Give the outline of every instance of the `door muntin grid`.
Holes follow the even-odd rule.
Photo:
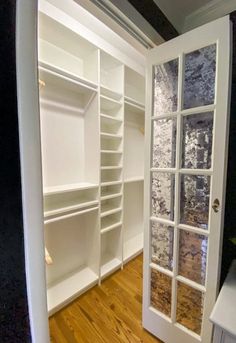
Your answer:
[[[155,102],[158,93],[154,88],[153,99],[151,169],[151,183],[153,196],[153,175],[161,175],[160,179],[164,180],[164,175],[172,175],[174,187],[169,186],[170,192],[167,198],[168,204],[172,204],[174,213],[163,217],[155,208],[152,196],[151,216],[162,225],[173,227],[173,243],[168,242],[171,236],[163,233],[159,234],[158,228],[153,235],[153,220],[150,221],[150,231],[152,250],[150,265],[151,300],[149,305],[159,312],[171,318],[172,322],[191,330],[194,334],[201,335],[201,325],[204,302],[208,245],[209,241],[210,195],[211,191],[212,161],[214,122],[216,63],[216,44],[212,44],[187,54],[183,54],[178,58],[153,67],[153,87],[162,87],[167,82],[167,92],[163,91],[162,95],[167,93],[167,105],[163,105],[163,112],[160,106],[160,100],[156,107]],[[187,302],[180,298],[185,285],[188,289],[189,294],[194,295],[192,300],[201,299],[201,303],[196,312],[190,315],[183,305]],[[154,292],[158,293],[159,298],[163,291],[163,283],[164,279],[168,280],[167,291],[171,283],[171,297],[168,296],[168,304],[167,308],[162,304],[164,311],[159,306],[153,306]],[[158,86],[156,72],[166,74]],[[161,281],[162,290],[158,288],[158,281],[156,285],[151,277],[155,274],[156,279]],[[173,80],[175,84],[172,89],[168,83]],[[197,83],[199,83],[199,97],[196,93]],[[153,261],[153,246],[157,252]],[[170,244],[173,248],[173,254],[170,253]],[[161,98],[162,105],[166,95]],[[175,99],[176,89],[179,94]],[[178,70],[178,74],[176,82],[176,70]],[[194,79],[191,84],[191,74]],[[154,274],[153,267],[158,272]],[[166,188],[160,183],[159,187]],[[184,280],[183,287],[180,280]],[[164,73],[166,65],[168,70]],[[170,70],[174,75],[170,76]],[[163,245],[160,238],[163,237]]]

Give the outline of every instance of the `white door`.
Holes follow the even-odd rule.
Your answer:
[[[224,211],[224,199],[227,158],[228,114],[230,62],[230,21],[228,16],[180,36],[150,51],[148,57],[147,89],[146,138],[145,206],[144,278],[143,315],[143,326],[166,343],[193,343],[198,342],[211,343],[212,327],[208,319],[217,296]]]

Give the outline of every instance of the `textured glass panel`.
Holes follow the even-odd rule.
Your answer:
[[[175,219],[174,218],[174,190],[175,184],[174,179],[174,175],[169,173],[163,173],[153,172],[152,177],[152,215],[157,217],[164,218],[171,220]]]
[[[182,160],[182,164],[183,168],[190,168],[207,169],[211,168],[212,144],[213,122],[213,115],[212,111],[207,113],[197,114],[185,116],[183,120],[183,147],[182,149],[183,153]]]
[[[159,311],[166,315],[170,317],[171,313],[171,281],[172,281],[170,277],[156,270],[152,269],[151,272],[151,306],[152,306]]]
[[[201,284],[205,284],[206,267],[207,257],[207,250],[208,240],[206,236],[191,232],[186,231],[184,230],[180,230],[179,243],[179,267],[178,274],[183,276],[191,280]]]
[[[177,322],[199,335],[201,334],[201,330],[202,318],[204,302],[204,297],[203,293],[188,286],[178,281],[177,296],[177,314],[176,318]]]
[[[152,262],[157,264],[162,267],[167,269],[172,270],[173,266],[173,248],[174,234],[173,227],[169,226],[159,223],[155,222],[152,222]]]
[[[159,115],[162,113],[172,112],[177,110],[177,105],[178,83],[178,59],[173,60],[161,65],[154,66],[154,111],[153,115]]]
[[[206,105],[214,103],[215,93],[215,82],[216,60],[216,43],[185,55],[185,71],[184,94],[184,109],[200,106]]]
[[[204,229],[208,229],[209,200],[210,182],[210,176],[194,175],[181,175],[181,188],[180,211],[180,223],[193,226]]]
[[[153,123],[153,167],[166,168],[175,167],[175,162],[176,140],[176,119],[161,119],[159,120],[154,120]]]

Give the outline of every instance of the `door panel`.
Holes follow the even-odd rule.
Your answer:
[[[150,51],[148,56],[146,134],[145,209],[144,281],[143,310],[143,326],[166,343],[180,343],[211,342],[212,327],[209,321],[209,315],[214,304],[218,288],[218,276],[220,265],[222,223],[224,212],[224,201],[227,149],[228,115],[228,98],[230,63],[230,18],[226,17],[187,33]]]

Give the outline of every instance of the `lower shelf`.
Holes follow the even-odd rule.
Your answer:
[[[98,276],[88,267],[85,266],[80,268],[77,272],[73,274],[68,276],[67,278],[48,288],[47,292],[48,310],[49,316],[53,314],[60,309],[66,305],[82,293],[88,289],[94,286],[98,281]]]
[[[117,258],[115,258],[109,254],[107,254],[102,257],[101,275],[101,278],[103,278],[107,276],[120,267],[122,264],[121,260],[120,260]]]
[[[123,259],[124,263],[126,263],[131,259],[142,252],[143,248],[143,233],[139,233],[139,234],[128,240],[124,242],[123,251]]]

